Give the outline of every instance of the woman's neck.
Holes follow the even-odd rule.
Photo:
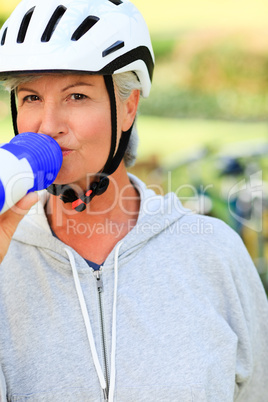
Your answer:
[[[64,204],[59,197],[51,196],[48,202],[46,211],[49,223],[53,231],[59,239],[76,250],[81,256],[97,263],[102,263],[111,251],[117,242],[125,236],[135,225],[138,218],[140,203],[140,198],[138,192],[131,183],[125,169],[125,168],[117,170],[115,174],[110,177],[110,183],[108,188],[105,193],[99,196],[95,196],[87,206],[86,210],[82,212],[77,212],[72,209],[70,204]]]

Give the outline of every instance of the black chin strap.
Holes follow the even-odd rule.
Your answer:
[[[15,136],[18,135],[17,120],[17,110],[16,101],[15,92],[13,89],[11,92],[10,99],[11,107],[11,111],[13,127],[15,135]]]
[[[82,212],[86,209],[86,205],[91,201],[94,196],[103,194],[107,190],[109,183],[109,178],[106,176],[102,176],[98,182],[97,181],[92,183],[87,191],[82,195],[78,196],[74,190],[70,186],[66,185],[57,185],[53,184],[48,187],[47,191],[52,194],[60,197],[61,200],[65,203],[72,203],[72,208],[78,212]]]

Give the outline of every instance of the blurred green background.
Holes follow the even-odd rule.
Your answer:
[[[142,100],[139,113],[138,124],[140,139],[138,162],[131,170],[159,192],[175,191],[185,204],[195,211],[221,218],[234,228],[242,237],[268,290],[268,133],[267,115],[268,103],[268,0],[189,0],[185,2],[178,0],[167,0],[161,3],[150,0],[132,0],[144,15],[149,27],[156,58],[156,65],[152,90],[149,99]],[[8,140],[12,135],[7,95],[2,92],[0,98],[0,118],[1,142]],[[14,0],[0,2],[0,18],[3,22],[18,2]]]

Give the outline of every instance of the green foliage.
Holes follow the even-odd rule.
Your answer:
[[[268,54],[254,54],[250,49],[244,50],[227,42],[219,45],[216,45],[203,49],[192,56],[188,63],[189,73],[187,87],[194,89],[200,89],[206,92],[213,92],[232,89],[238,92],[257,93],[266,93],[268,88],[268,73],[267,69],[268,63]]]
[[[228,119],[265,119],[267,115],[268,97],[268,42],[264,41],[266,36],[264,31],[261,36],[258,32],[247,32],[239,33],[214,31],[216,32],[204,31],[206,32],[193,32],[180,34],[176,41],[167,37],[162,38],[158,37],[153,40],[156,57],[156,66],[151,97],[142,104],[141,113],[159,116],[176,117],[198,117]]]
[[[157,36],[152,38],[152,43],[156,60],[156,62],[160,62],[165,59],[170,58],[172,55],[176,45],[176,41],[174,37],[161,37]]]
[[[198,118],[222,118],[223,116],[219,105],[216,98],[213,95],[205,94],[201,91],[188,90],[177,88],[161,88],[159,89],[153,89],[152,92],[151,97],[141,102],[141,114],[156,116],[162,116],[170,118],[189,118],[193,117]]]
[[[238,93],[235,89],[224,90],[213,93],[208,93],[204,90],[200,89],[183,89],[174,87],[172,88],[159,88],[153,89],[149,99],[142,100],[140,109],[141,114],[155,116],[159,116],[171,118],[194,118],[244,120],[267,120],[267,114],[268,96],[265,94]]]

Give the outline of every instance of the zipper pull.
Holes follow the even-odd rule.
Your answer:
[[[101,277],[101,273],[100,270],[96,270],[95,272],[94,270],[94,274],[96,278],[97,284],[97,289],[100,294],[103,290],[103,282]]]
[[[104,390],[103,388],[104,398],[105,402],[108,401],[108,393],[106,387]]]

